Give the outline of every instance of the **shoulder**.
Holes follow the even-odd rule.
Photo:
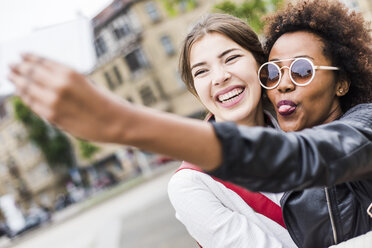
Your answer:
[[[210,176],[202,172],[196,171],[197,170],[186,169],[182,169],[173,174],[168,184],[168,193],[171,198],[175,195],[183,194],[188,192],[189,191],[194,191],[194,190],[202,188],[209,184],[217,182]]]
[[[350,109],[341,117],[339,121],[349,124],[358,128],[369,129],[371,129],[372,125],[372,103],[368,103],[364,104],[361,104],[357,105]]]
[[[372,103],[365,103],[363,104],[359,104],[353,107],[346,112],[342,117],[343,118],[347,118],[351,116],[358,116],[365,113],[371,113],[372,109]],[[366,114],[369,116],[370,116],[370,114]]]

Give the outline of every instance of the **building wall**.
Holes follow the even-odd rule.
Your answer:
[[[180,77],[178,67],[179,55],[183,40],[186,35],[195,21],[197,19],[210,9],[212,1],[198,1],[198,6],[192,11],[181,13],[177,16],[169,17],[163,5],[155,1],[140,1],[138,4],[134,5],[133,10],[143,20],[143,28],[144,28],[142,45],[150,61],[153,61],[152,66],[156,76],[159,80],[160,86],[167,97],[167,100],[170,106],[170,111],[183,116],[189,116],[204,109],[192,94],[188,92]],[[146,12],[146,4],[155,3],[161,16],[160,22],[152,22]],[[168,54],[162,42],[162,39],[168,39],[175,52]]]
[[[49,167],[40,150],[29,140],[27,131],[21,123],[15,120],[12,107],[10,101],[1,106],[4,107],[6,114],[0,118],[0,195],[11,194],[15,196],[23,205],[27,206],[28,200],[24,199],[24,195],[20,194],[20,188],[24,188],[30,195],[30,200],[33,201],[46,204],[52,204],[56,191],[56,185],[58,180],[52,172]]]
[[[170,17],[164,6],[160,1],[135,1],[121,14],[117,16],[97,32],[96,35],[101,36],[112,37],[107,39],[107,43],[116,51],[106,56],[101,56],[96,70],[92,73],[91,78],[97,83],[111,90],[118,95],[135,103],[150,106],[150,107],[175,113],[184,116],[190,116],[203,110],[202,106],[187,90],[181,80],[178,71],[178,58],[181,42],[190,28],[190,25],[203,14],[209,10],[215,1],[198,0],[197,7],[190,11],[182,12],[175,16]],[[131,37],[116,42],[116,45],[111,44],[113,33],[112,23],[124,18],[129,19],[135,34]],[[135,73],[131,72],[127,62],[124,57],[137,48],[141,50],[147,63],[147,66]],[[118,69],[120,75],[121,83],[118,79],[114,70],[114,66]],[[170,49],[166,51],[164,43],[168,44]],[[149,9],[152,9],[153,15],[149,14]],[[155,15],[158,18],[150,18]],[[111,56],[110,61],[106,58]],[[111,77],[109,81],[107,77]]]

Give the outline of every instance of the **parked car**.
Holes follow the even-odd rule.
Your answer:
[[[27,215],[25,217],[25,224],[23,228],[19,230],[15,231],[12,231],[5,222],[0,222],[0,236],[6,236],[9,238],[13,238],[26,232],[30,230],[40,226],[47,222],[51,221],[51,213],[46,209],[45,209],[38,207],[34,207],[29,210]]]

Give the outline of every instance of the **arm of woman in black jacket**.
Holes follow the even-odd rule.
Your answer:
[[[271,129],[259,127],[238,127],[232,123],[214,123],[214,128],[222,146],[222,164],[215,170],[207,172],[211,175],[234,182],[252,190],[275,192],[279,192],[316,186],[333,185],[343,182],[372,178],[372,104],[361,104],[351,109],[341,118],[333,122],[297,132],[286,133]]]

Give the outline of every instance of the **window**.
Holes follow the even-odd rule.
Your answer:
[[[140,95],[142,99],[144,105],[149,106],[156,102],[156,98],[152,91],[150,87],[146,86],[140,90]]]
[[[108,72],[104,72],[104,76],[107,84],[112,91],[115,87],[114,83],[113,82],[109,73]]]
[[[148,65],[147,59],[145,57],[141,49],[137,49],[125,56],[125,60],[131,72],[133,73],[139,70],[146,68]]]
[[[118,40],[127,35],[131,32],[131,30],[130,26],[126,23],[122,24],[121,26],[115,27],[113,31],[114,33],[115,38]]]
[[[102,37],[98,37],[95,41],[95,47],[96,53],[98,57],[102,56],[107,50],[107,48],[105,42]]]
[[[187,6],[188,4],[186,0],[181,0],[179,4],[179,8],[181,12],[186,12],[187,10]]]
[[[122,84],[123,83],[123,79],[121,74],[117,66],[113,66],[112,71],[111,73],[107,71],[105,73],[104,71],[104,76],[108,87],[110,88],[108,89],[114,90],[117,86]],[[111,74],[112,72],[114,76],[114,81]]]
[[[156,7],[155,3],[153,2],[148,2],[145,6],[147,12],[152,22],[156,22],[160,20],[160,16]]]
[[[186,12],[195,8],[198,4],[199,3],[195,0],[180,0],[179,3],[179,10],[181,13]]]
[[[167,55],[170,56],[174,55],[175,51],[173,45],[169,36],[165,35],[166,36],[161,37],[161,42]]]
[[[123,83],[123,79],[119,70],[116,65],[115,67],[114,65],[113,70],[113,71],[117,81],[117,85],[119,85]]]

